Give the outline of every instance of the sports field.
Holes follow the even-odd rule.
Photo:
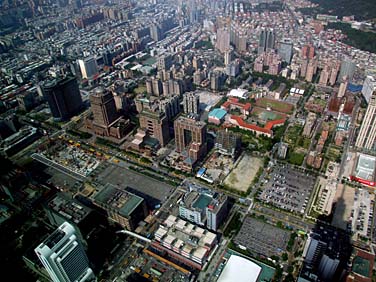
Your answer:
[[[264,108],[268,108],[268,107],[275,111],[283,113],[291,114],[293,111],[293,105],[288,103],[272,99],[266,98],[261,98],[256,101],[256,106]]]
[[[256,107],[252,109],[252,113],[251,114],[261,120],[266,121],[282,119],[286,117],[285,115],[274,111],[269,111],[265,109],[258,107]]]

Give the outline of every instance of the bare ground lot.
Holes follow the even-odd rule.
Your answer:
[[[259,158],[249,156],[250,155],[244,155],[237,165],[224,181],[224,184],[228,186],[241,192],[246,192],[251,184],[257,173],[259,168],[263,166],[263,160]]]

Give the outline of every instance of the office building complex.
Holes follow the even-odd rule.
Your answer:
[[[149,135],[154,138],[158,140],[161,147],[166,146],[170,139],[168,120],[166,114],[162,111],[158,110],[154,111],[146,109],[141,112],[139,116],[140,128],[146,130]]]
[[[52,80],[44,83],[42,87],[43,95],[47,101],[49,105],[52,115],[55,120],[66,120],[70,118],[79,113],[83,106],[82,100],[77,82],[77,80],[73,77],[64,77],[66,78]]]
[[[194,163],[205,155],[207,150],[206,137],[206,123],[187,117],[180,117],[174,121],[174,125],[175,135],[176,151],[180,153],[185,152],[187,157],[186,161]]]
[[[226,217],[228,213],[228,197],[223,194],[213,193],[210,191],[206,191],[192,190],[183,196],[183,200],[179,203],[179,216],[189,221],[202,226],[206,225],[208,229],[216,231],[221,223]]]
[[[192,92],[190,93],[188,93],[184,94],[183,101],[183,105],[184,113],[189,114],[193,113],[194,114],[199,114],[200,110],[199,106],[200,102],[199,96],[196,94]]]
[[[73,226],[66,222],[65,222],[35,249],[35,252],[50,276],[53,282],[76,282],[95,281],[95,277],[92,270],[89,266],[89,262],[81,243],[77,238],[75,230]]]
[[[116,105],[112,93],[108,91],[101,87],[98,87],[90,97],[91,108],[93,112],[94,118],[94,123],[101,127],[107,127],[111,124],[116,120],[117,120],[119,116],[116,110]]]
[[[362,123],[355,145],[357,148],[361,149],[372,150],[376,150],[375,142],[376,140],[376,92],[375,90],[370,98],[368,106],[364,117]]]
[[[101,136],[114,137],[120,139],[124,137],[125,133],[129,128],[130,124],[129,120],[123,119],[117,112],[116,106],[115,102],[114,97],[111,92],[107,90],[102,87],[97,87],[94,91],[90,96],[90,100],[92,113],[92,117],[86,120],[86,124],[87,128],[91,129],[94,133]]]
[[[97,73],[98,75],[98,68],[97,63],[95,58],[93,56],[78,60],[79,65],[82,77],[82,78],[86,79],[93,78]]]
[[[147,215],[147,208],[144,199],[123,189],[120,189],[110,184],[107,184],[102,191],[95,195],[94,199],[94,203],[100,207],[105,209],[110,219],[120,224],[124,228],[129,230],[133,230],[137,227],[138,223],[144,219]]]

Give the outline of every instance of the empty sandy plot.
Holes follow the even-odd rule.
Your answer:
[[[259,158],[248,156],[250,155],[244,155],[237,165],[225,180],[224,183],[231,188],[235,189],[242,192],[246,192],[248,188],[252,182],[257,173],[259,169],[263,164],[263,160]]]

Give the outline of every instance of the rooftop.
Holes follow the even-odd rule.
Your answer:
[[[262,269],[260,266],[253,262],[242,257],[235,255],[231,255],[226,264],[217,282],[231,282],[236,280],[238,282],[255,282],[257,281]]]
[[[95,201],[106,207],[108,207],[117,210],[118,213],[126,217],[130,216],[134,209],[142,203],[143,200],[144,199],[127,191],[119,189],[110,184],[107,184],[106,187],[95,196]]]
[[[72,199],[67,198],[65,197],[61,194],[59,194],[48,203],[48,207],[54,211],[58,213],[68,220],[72,221],[77,224],[83,220],[89,214],[91,210],[88,208],[82,205],[78,202]]]
[[[359,154],[358,159],[358,161],[355,170],[355,176],[362,179],[367,180],[373,181],[374,177],[375,170],[376,158],[372,156],[363,154]]]
[[[220,120],[228,113],[225,110],[218,108],[214,109],[209,113],[209,119],[210,117],[215,118]]]

